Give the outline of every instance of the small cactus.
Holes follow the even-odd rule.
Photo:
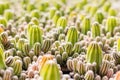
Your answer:
[[[95,22],[95,24],[94,22],[91,29],[92,31],[92,37],[94,38],[101,35],[99,34],[101,33],[99,23]]]
[[[78,33],[77,29],[73,26],[71,26],[67,33],[67,36],[66,40],[67,42],[71,42],[73,46],[78,40]],[[73,39],[73,37],[74,37],[74,38]]]
[[[108,14],[111,16],[116,16],[117,14],[116,10],[112,8],[111,7],[108,11]]]
[[[13,19],[14,14],[12,10],[5,10],[4,15],[4,16],[6,19],[8,21],[12,19]]]
[[[4,74],[3,79],[4,80],[11,80],[12,73],[11,70],[7,69]]]
[[[34,52],[37,57],[41,51],[41,47],[40,42],[39,44],[38,42],[34,44]]]
[[[50,50],[52,43],[50,39],[47,39],[43,41],[42,50],[42,51],[46,53],[47,52]]]
[[[65,46],[65,50],[70,57],[72,55],[72,51],[73,45],[72,46],[71,42],[67,42]]]
[[[111,3],[110,2],[106,2],[103,7],[103,10],[107,12],[108,12],[109,8],[111,7]]]
[[[91,24],[90,19],[89,17],[85,17],[82,22],[81,32],[86,35],[87,33],[90,29]]]
[[[6,67],[5,61],[5,57],[4,52],[2,47],[0,45],[0,69],[5,69]]]
[[[52,19],[55,25],[56,25],[58,20],[60,17],[60,12],[58,11],[57,10]]]
[[[47,61],[40,72],[40,74],[43,80],[60,80],[60,74],[57,64],[52,60],[48,60],[50,61]]]
[[[115,52],[113,54],[114,61],[115,59],[115,64],[120,64],[120,54],[119,54]]]
[[[56,7],[55,9],[54,7],[50,9],[49,14],[50,19],[52,19],[56,11]]]
[[[5,18],[1,17],[0,18],[0,24],[1,24],[5,27],[7,27],[7,20]]]
[[[30,47],[31,46],[27,43],[24,43],[23,48],[23,50],[21,51],[23,51],[25,56],[29,55]]]
[[[75,53],[80,53],[81,51],[81,44],[78,42],[76,43],[75,44],[72,51]]]
[[[94,80],[94,75],[93,71],[90,70],[86,72],[85,76],[85,80]]]
[[[117,41],[117,50],[119,53],[120,49],[120,37]]]
[[[31,61],[30,57],[24,57],[23,60],[24,65],[23,65],[25,69],[27,69],[29,65],[31,62]]]
[[[13,66],[15,76],[16,75],[20,75],[20,74],[22,70],[22,61],[20,60],[16,60]]]
[[[17,47],[20,51],[23,51],[23,47],[25,42],[25,40],[21,38],[21,39],[18,40]]]
[[[102,24],[104,17],[103,13],[101,11],[97,11],[99,12],[96,12],[95,17],[96,21],[97,21],[101,24]]]
[[[106,31],[111,33],[112,37],[113,36],[113,32],[115,27],[117,26],[117,21],[115,17],[111,16],[112,17],[108,17],[106,24]]]
[[[80,75],[84,75],[85,73],[85,66],[83,62],[79,61],[77,64],[77,70]]]
[[[60,17],[57,22],[57,27],[62,27],[64,30],[67,25],[67,21],[65,17]]]
[[[42,29],[40,29],[37,25],[33,25],[30,27],[28,27],[28,31],[27,34],[28,32],[28,37],[29,43],[31,47],[35,44],[33,43],[39,42],[41,45],[43,40],[42,35]]]
[[[40,17],[40,15],[38,10],[33,10],[31,13],[31,14],[32,17],[36,17],[38,20]]]
[[[102,56],[103,56],[101,48],[98,43],[94,42],[93,42],[91,43],[90,44],[87,49],[87,53],[86,58],[87,62],[90,63],[96,62],[97,66],[96,65],[97,71],[102,63]]]

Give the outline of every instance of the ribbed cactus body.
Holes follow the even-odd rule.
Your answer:
[[[44,53],[45,51],[45,53],[49,51],[51,47],[52,43],[50,39],[47,39],[43,41],[42,49]]]
[[[28,55],[29,55],[29,53],[30,49],[31,49],[29,44],[28,43],[24,43],[23,48],[23,50],[21,51],[23,51],[25,56]]]
[[[0,18],[0,24],[2,24],[5,28],[7,26],[7,22],[5,18],[1,17]]]
[[[57,11],[53,17],[52,19],[55,25],[56,25],[58,20],[60,17],[60,12]]]
[[[68,31],[67,34],[67,36],[66,41],[69,42],[70,42],[74,45],[78,40],[78,33],[77,29],[73,26],[71,26]]]
[[[78,42],[79,43],[75,43],[75,44],[72,51],[75,53],[80,53],[81,49],[81,44]]]
[[[117,14],[116,10],[112,8],[110,8],[108,12],[109,15],[112,16],[116,16]]]
[[[4,16],[6,19],[8,21],[12,19],[13,19],[14,14],[12,10],[5,10],[4,15]]]
[[[20,60],[16,60],[13,66],[15,76],[16,75],[20,75],[20,74],[22,70],[22,61]]]
[[[62,27],[64,30],[67,25],[67,21],[65,17],[60,17],[57,22],[57,27]]]
[[[35,9],[35,5],[31,3],[27,5],[27,11],[29,11],[29,12]]]
[[[51,20],[52,19],[56,11],[56,8],[51,8],[49,12],[49,16]]]
[[[73,46],[71,42],[67,42],[65,46],[65,50],[70,57],[72,54],[72,50]]]
[[[77,70],[80,75],[84,75],[85,71],[85,64],[80,61],[77,63]]]
[[[96,11],[95,17],[96,21],[97,21],[101,24],[104,18],[104,16],[102,12],[98,11],[97,13]]]
[[[88,63],[91,63],[96,62],[97,66],[96,65],[97,69],[100,67],[100,66],[102,62],[102,56],[103,56],[101,48],[98,44],[99,43],[94,42],[90,43],[90,44],[87,49],[86,59]]]
[[[90,29],[90,23],[91,25],[90,20],[90,18],[86,17],[85,17],[82,22],[81,32],[84,34],[88,34],[87,33]]]
[[[94,75],[93,71],[90,70],[86,72],[85,76],[85,80],[94,80]]]
[[[100,36],[100,32],[101,34],[100,29],[99,23],[95,22],[96,23],[93,23],[92,27],[91,31],[92,29],[92,37],[94,38],[98,36]]]
[[[6,67],[5,61],[5,57],[4,52],[2,47],[0,45],[0,69],[5,69]]]
[[[40,16],[39,11],[38,10],[34,10],[31,12],[31,16],[34,17],[38,18],[39,20]]]
[[[41,45],[43,40],[42,35],[42,29],[40,29],[37,25],[33,25],[29,28],[28,29],[28,38],[30,46],[33,46],[35,44],[33,43],[39,42]]]
[[[39,44],[38,42],[34,44],[34,52],[37,57],[41,51],[41,47],[40,42]]]
[[[112,36],[113,34],[114,29],[117,25],[117,21],[115,17],[112,16],[108,18],[106,24],[106,31],[111,33]]]
[[[25,40],[21,38],[21,39],[18,40],[17,47],[20,51],[23,51],[23,47],[25,42]]]
[[[50,60],[46,62],[41,71],[40,74],[43,80],[60,80],[60,73],[57,65],[54,61]]]
[[[117,41],[117,50],[119,53],[120,49],[120,37]]]

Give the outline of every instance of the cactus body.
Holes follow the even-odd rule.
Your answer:
[[[104,18],[104,16],[102,12],[98,11],[97,13],[96,11],[95,17],[96,21],[97,21],[101,24]]]
[[[94,38],[98,36],[100,36],[101,31],[100,33],[100,27],[98,23],[96,21],[94,24],[93,22],[92,31],[92,37]]]
[[[87,53],[86,58],[87,62],[91,63],[96,62],[97,66],[96,65],[97,70],[100,66],[102,62],[102,56],[103,56],[101,48],[96,42],[92,42],[92,44],[91,42],[87,49]]]
[[[40,74],[43,80],[60,80],[60,75],[59,70],[57,65],[54,61],[50,60],[46,62],[41,71]]]
[[[70,28],[67,33],[67,36],[66,41],[69,42],[70,42],[74,45],[78,40],[78,33],[77,29],[73,26],[71,27]]]
[[[64,30],[67,25],[67,21],[65,17],[60,17],[57,22],[57,27],[62,27]]]

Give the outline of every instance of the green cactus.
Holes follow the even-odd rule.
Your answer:
[[[98,7],[97,6],[93,6],[90,8],[90,12],[91,16],[95,16],[94,15],[97,11]]]
[[[40,15],[38,10],[33,10],[31,13],[31,17],[36,17],[38,20],[40,17]]]
[[[32,23],[33,21],[33,24],[38,25],[39,25],[39,19],[38,19],[35,17],[34,16],[31,20]]]
[[[70,57],[72,54],[72,50],[73,46],[71,42],[67,42],[65,46],[65,50]]]
[[[96,65],[97,71],[102,63],[102,56],[103,56],[101,48],[97,42],[91,42],[88,47],[87,49],[86,60],[89,64],[90,63],[96,62],[96,64],[97,66]]]
[[[97,11],[95,15],[95,17],[96,21],[97,21],[101,24],[102,24],[104,17],[103,13],[101,11]]]
[[[29,12],[35,9],[35,5],[31,3],[27,5],[27,11]]]
[[[43,80],[60,80],[60,74],[57,64],[52,60],[50,60],[46,62],[43,67],[41,71],[40,72],[40,76],[41,76]]]
[[[79,61],[77,64],[77,70],[80,75],[84,75],[85,73],[85,64],[83,62]]]
[[[110,65],[109,61],[104,60],[102,63],[102,64],[100,68],[99,74],[102,76],[105,76],[107,73],[110,67]]]
[[[86,35],[87,33],[90,29],[91,24],[90,19],[89,17],[85,17],[82,22],[81,32]]]
[[[23,47],[25,42],[25,40],[21,38],[21,39],[18,40],[17,47],[20,51],[23,51]]]
[[[36,44],[35,42],[33,49],[34,47],[34,52],[36,56],[39,56],[39,54],[41,51],[41,44],[37,42]]]
[[[67,52],[63,52],[62,55],[62,60],[66,62],[68,57],[68,53]]]
[[[1,16],[4,12],[4,3],[0,3],[0,14]]]
[[[23,48],[22,50],[25,56],[28,56],[29,55],[30,47],[29,43],[24,43]]]
[[[86,72],[85,76],[85,80],[94,80],[94,75],[93,71],[90,70]]]
[[[39,42],[41,45],[43,41],[42,34],[43,33],[41,27],[40,29],[37,25],[33,25],[27,28],[29,29],[27,31],[28,35],[28,40],[31,47],[35,44],[33,43]]]
[[[15,76],[16,75],[20,75],[20,74],[22,70],[22,61],[20,60],[16,60],[13,66]]]
[[[77,44],[76,42],[72,50],[74,53],[80,53],[81,51],[81,45],[78,41]]]
[[[119,53],[120,49],[120,37],[117,41],[117,50]]]
[[[111,7],[108,11],[109,16],[116,16],[117,14],[116,10],[112,8]]]
[[[29,65],[31,62],[31,61],[30,57],[24,57],[23,60],[24,66],[23,64],[25,70],[26,69],[27,69]]]
[[[110,2],[106,2],[103,7],[103,10],[106,12],[108,12],[109,8],[110,10],[111,4]]]
[[[52,19],[56,11],[56,7],[55,9],[54,7],[50,9],[49,14],[49,18]]]
[[[40,12],[41,11],[44,11],[48,8],[49,4],[47,1],[42,3],[41,3],[39,7]]]
[[[45,39],[43,42],[42,49],[42,51],[46,53],[47,52],[50,50],[52,43],[53,42],[49,39]]]
[[[1,24],[5,27],[7,27],[7,20],[5,18],[1,17],[0,18],[0,24]]]
[[[54,24],[56,25],[58,20],[60,17],[60,12],[58,11],[57,10],[52,19]]]
[[[57,27],[62,27],[64,30],[67,25],[67,21],[65,17],[60,17],[57,22]]]
[[[4,52],[2,47],[0,45],[0,69],[5,69],[6,67],[5,61],[5,57]]]
[[[67,33],[66,40],[67,42],[71,42],[73,46],[78,40],[78,32],[76,28],[74,27],[76,26],[71,26],[68,31]]]
[[[98,36],[100,36],[101,32],[100,33],[100,28],[99,23],[95,22],[95,24],[94,22],[91,29],[92,33],[92,37],[94,38]]]
[[[117,19],[115,17],[112,16],[108,17],[108,18],[106,22],[106,31],[111,33],[112,36],[114,32],[114,29],[117,25]]]
[[[13,11],[11,10],[6,10],[5,9],[4,16],[6,19],[8,21],[12,19],[13,19],[14,15]]]

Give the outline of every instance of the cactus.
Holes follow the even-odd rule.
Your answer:
[[[5,27],[7,27],[7,20],[5,18],[1,17],[0,18],[0,24],[1,24]]]
[[[113,54],[114,61],[115,59],[115,64],[120,64],[120,54],[119,54],[115,52]]]
[[[42,35],[42,29],[40,28],[36,25],[31,25],[33,26],[29,27],[27,31],[28,31],[27,34],[28,32],[28,37],[29,43],[31,47],[35,44],[33,43],[39,42],[41,45],[43,40]]]
[[[100,68],[99,74],[102,76],[106,75],[110,67],[110,63],[108,61],[104,60],[102,63],[101,67]]]
[[[57,10],[52,19],[55,25],[57,25],[57,22],[60,16],[60,12],[58,11]]]
[[[34,16],[31,20],[31,23],[32,21],[35,25],[39,25],[39,19],[38,19],[35,17]]]
[[[50,61],[47,61],[40,72],[40,74],[43,80],[60,80],[60,74],[57,64],[52,60],[48,60]]]
[[[6,32],[4,32],[0,34],[0,40],[3,45],[3,46],[7,44],[8,40],[8,36]]]
[[[81,32],[86,35],[87,33],[90,29],[90,24],[91,26],[90,19],[89,17],[85,17],[82,22]]]
[[[66,40],[67,42],[71,42],[73,46],[78,40],[78,33],[77,29],[73,26],[71,26],[68,31],[67,33]]]
[[[14,60],[13,56],[8,56],[10,57],[6,58],[5,62],[7,66],[13,66],[14,62]]]
[[[98,43],[94,42],[91,42],[87,49],[86,60],[89,64],[90,63],[96,62],[97,67],[96,65],[97,71],[102,63],[102,56],[103,56],[101,48]]]
[[[101,11],[97,11],[95,15],[95,17],[96,21],[98,21],[101,25],[104,18],[104,16],[102,12]]]
[[[5,57],[4,52],[2,47],[0,45],[0,69],[5,69],[6,67],[5,61]]]
[[[94,75],[93,71],[90,70],[86,72],[85,76],[85,80],[94,80]]]
[[[97,6],[93,6],[90,8],[90,12],[91,16],[95,16],[94,15],[97,11],[98,7]]]
[[[52,43],[50,39],[46,39],[43,41],[42,50],[42,51],[46,53],[47,52],[50,50]]]
[[[74,53],[80,53],[81,51],[81,45],[78,41],[77,44],[76,42],[72,50]]]
[[[119,53],[120,49],[120,37],[117,41],[117,50]]]
[[[108,12],[109,8],[111,7],[111,3],[110,2],[106,2],[103,7],[103,10],[107,12]]]
[[[49,5],[47,1],[45,2],[40,4],[39,9],[41,11],[45,11],[48,7]]]
[[[8,69],[7,69],[4,74],[3,79],[4,80],[11,80],[12,72]]]
[[[4,16],[6,19],[8,21],[12,19],[13,19],[14,14],[12,10],[5,10],[4,15]]]
[[[22,50],[25,56],[28,56],[29,54],[30,49],[30,45],[28,43],[24,43],[23,48]]]
[[[55,9],[54,7],[50,9],[49,14],[49,18],[52,19],[56,11],[56,7]]]
[[[64,30],[67,25],[67,21],[65,17],[60,17],[57,22],[57,27],[62,27]]]
[[[23,47],[25,42],[25,40],[21,38],[21,39],[18,40],[17,47],[20,51],[23,51]]]
[[[113,34],[114,29],[117,25],[117,21],[115,17],[111,16],[112,17],[108,17],[106,24],[106,31],[111,33],[112,36]]]
[[[39,44],[38,42],[34,44],[34,52],[37,57],[41,51],[41,47],[40,42]]]
[[[23,60],[24,65],[23,65],[25,69],[27,69],[29,65],[31,62],[31,61],[30,57],[24,57]]]
[[[35,5],[31,3],[27,5],[27,11],[29,12],[35,9]]]
[[[40,17],[40,15],[38,10],[33,10],[31,13],[31,17],[36,17],[38,20]]]
[[[67,66],[68,70],[72,71],[73,70],[72,59],[68,59],[67,62]]]
[[[53,56],[49,54],[47,54],[43,55],[43,56],[40,60],[38,57],[37,63],[38,61],[39,71],[41,71],[41,70],[45,64],[47,62],[45,61],[52,60],[53,60]]]
[[[85,66],[83,62],[79,61],[77,64],[77,70],[80,75],[84,75],[85,73]]]
[[[111,16],[116,16],[117,14],[115,9],[111,8],[108,10],[108,14]]]
[[[65,46],[65,50],[70,57],[72,54],[72,50],[73,46],[71,42],[67,42]]]
[[[20,75],[20,74],[22,70],[22,61],[20,60],[16,60],[13,66],[15,76],[16,75]]]
[[[100,32],[101,34],[100,29],[99,23],[95,22],[95,24],[94,22],[91,29],[92,33],[92,37],[94,38],[98,36],[100,36]]]

